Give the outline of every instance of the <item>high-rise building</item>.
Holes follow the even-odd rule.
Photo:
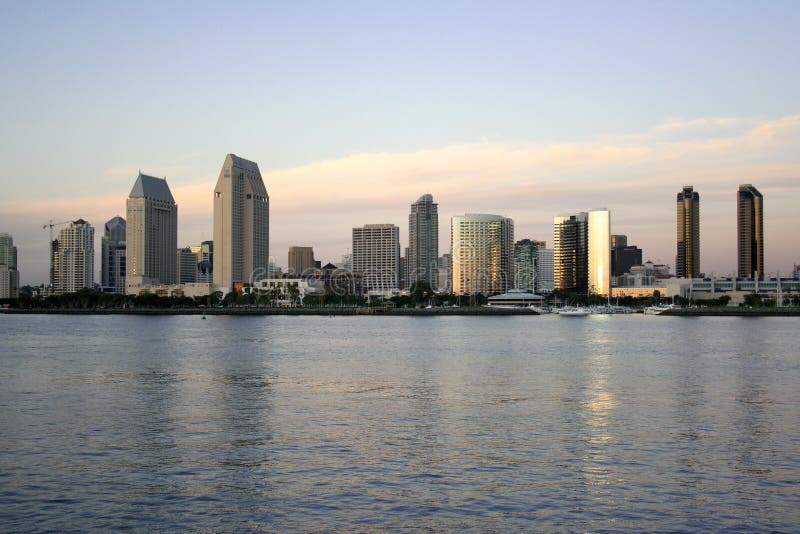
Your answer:
[[[611,234],[611,266],[612,276],[616,277],[628,273],[631,267],[642,264],[642,250],[634,245],[628,245],[627,236],[623,235],[617,235]]]
[[[462,216],[454,216],[451,220],[452,286],[452,291],[457,294],[480,294],[488,295],[505,292],[512,287],[514,279],[514,220],[498,215],[484,214],[466,214]]]
[[[609,209],[597,209],[588,212],[588,241],[587,245],[588,261],[588,289],[591,294],[602,295],[610,295],[611,275],[611,219]]]
[[[213,241],[202,241],[200,248],[200,253],[197,268],[197,283],[213,283]]]
[[[17,262],[17,248],[13,243],[13,237],[7,233],[0,233],[0,264],[4,264],[16,269],[18,267]]]
[[[310,270],[315,269],[316,264],[314,256],[314,252],[312,247],[297,246],[289,247],[288,256],[288,272],[290,275],[299,276]]]
[[[516,242],[514,246],[514,288],[535,291],[536,286],[537,262],[537,246],[534,241],[528,239],[524,239]]]
[[[189,247],[177,249],[176,265],[178,270],[177,275],[177,283],[182,284],[193,283],[197,282],[197,271],[198,269],[197,254]]]
[[[214,264],[213,268],[214,284],[221,287],[231,289],[237,283],[249,283],[268,274],[269,268],[269,197],[257,164],[229,153],[225,159],[214,192]]]
[[[19,274],[16,268],[4,263],[0,263],[0,300],[7,299],[15,299],[19,297]]]
[[[94,229],[89,223],[82,219],[78,219],[59,232],[57,251],[55,253],[54,263],[55,277],[53,290],[55,294],[73,293],[86,288],[92,288],[94,281]]]
[[[582,212],[574,215],[559,215],[554,218],[554,289],[579,293],[587,293],[589,288],[588,281],[588,213]]]
[[[175,284],[177,280],[177,206],[165,178],[151,177],[140,172],[127,200],[126,240],[126,286],[140,286],[144,284]]]
[[[737,197],[737,234],[738,256],[738,276],[742,278],[755,277],[764,278],[764,240],[763,217],[763,196],[752,184],[743,184],[739,186]]]
[[[400,261],[399,228],[392,224],[367,224],[362,227],[352,228],[352,270],[363,275],[364,291],[389,291],[399,287],[399,265]]]
[[[695,278],[700,276],[700,203],[699,194],[693,190],[693,186],[687,184],[677,195],[677,241],[676,274],[677,278]]]
[[[101,285],[104,291],[115,293],[125,293],[126,255],[126,220],[117,216],[105,223],[104,232],[101,241]]]
[[[554,287],[554,253],[553,249],[541,248],[537,248],[537,272],[535,293],[549,293],[553,291]]]
[[[451,275],[451,269],[452,265],[451,258],[451,254],[447,253],[438,258],[438,289],[447,292],[451,292],[452,288]]]
[[[416,202],[412,204],[409,216],[409,247],[406,257],[408,266],[407,279],[409,289],[418,281],[424,281],[432,288],[436,288],[438,284],[438,247],[439,236],[438,213],[438,204],[433,201],[432,195],[424,194]]]

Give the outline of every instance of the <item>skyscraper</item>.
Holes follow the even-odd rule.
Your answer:
[[[588,211],[588,241],[587,245],[588,263],[588,289],[591,294],[610,295],[611,267],[610,249],[611,245],[611,220],[610,213],[606,208]]]
[[[125,293],[126,255],[126,220],[117,216],[105,223],[103,236],[101,240],[101,285],[104,291],[115,293]]]
[[[94,281],[94,228],[82,218],[71,223],[69,227],[60,230],[54,264],[55,276],[53,291],[57,294],[72,293],[87,288],[92,288]]]
[[[13,244],[13,239],[11,235],[7,233],[0,233],[0,299],[13,299],[18,297],[19,275],[17,268],[17,249]]]
[[[554,218],[554,289],[579,293],[588,293],[588,213],[582,212],[574,215],[559,215]]]
[[[763,196],[752,184],[743,184],[739,186],[737,197],[737,235],[738,257],[738,276],[743,278],[748,277],[764,278],[764,272]]]
[[[140,172],[127,200],[126,245],[126,285],[140,286],[144,284],[174,284],[177,280],[177,207],[165,178],[151,177]]]
[[[299,276],[308,271],[315,268],[315,263],[314,252],[312,247],[294,246],[289,248],[288,253],[288,272],[295,276]]]
[[[439,238],[438,225],[438,204],[434,203],[432,195],[424,194],[416,202],[412,204],[409,216],[409,245],[406,257],[407,263],[407,271],[406,276],[409,289],[418,281],[425,281],[430,287],[435,289],[438,285],[438,242]]]
[[[367,224],[362,227],[352,228],[352,270],[363,275],[364,291],[388,291],[398,288],[399,284],[400,251],[399,240],[399,228],[392,224]]]
[[[17,249],[13,244],[13,237],[7,233],[0,233],[0,264],[4,264],[16,269],[18,267],[17,262]]]
[[[540,248],[537,251],[537,272],[535,293],[549,293],[553,291],[554,287],[554,249]]]
[[[693,190],[693,186],[687,184],[677,195],[677,241],[676,276],[680,278],[693,277],[700,277],[700,226],[699,194]]]
[[[251,283],[255,278],[267,276],[269,267],[269,197],[257,164],[229,153],[225,159],[214,192],[214,257],[213,274],[214,284],[223,288],[232,289],[236,283]]]
[[[516,242],[514,246],[514,288],[535,291],[537,270],[536,266],[537,262],[537,246],[534,241],[528,239],[524,239]]]
[[[471,294],[480,293],[487,295],[505,292],[512,287],[514,279],[514,220],[498,215],[484,214],[466,214],[462,216],[455,216],[451,219],[452,291],[457,294]]]
[[[642,250],[636,246],[627,244],[627,236],[623,235],[617,235],[611,234],[611,266],[612,276],[620,276],[629,272],[631,267],[642,264]]]
[[[198,260],[197,254],[189,247],[185,247],[176,250],[177,283],[182,284],[193,283],[197,282]]]

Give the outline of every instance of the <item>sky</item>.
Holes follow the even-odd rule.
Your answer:
[[[606,206],[612,213],[612,229],[643,249],[645,259],[675,265],[675,196],[684,184],[692,184],[701,196],[701,270],[723,276],[736,271],[736,191],[740,183],[752,183],[764,194],[766,271],[788,273],[800,257],[800,119],[800,3],[796,2],[286,2],[0,2],[0,117],[0,232],[11,232],[17,245],[22,283],[41,283],[48,278],[47,221],[88,220],[96,227],[97,252],[104,222],[116,215],[125,216],[125,200],[139,171],[166,177],[178,205],[180,246],[212,238],[212,190],[227,152],[258,162],[270,197],[270,253],[278,265],[285,265],[289,245],[313,245],[317,259],[336,263],[350,248],[351,228],[369,223],[393,223],[401,227],[401,247],[407,246],[409,205],[429,192],[439,204],[441,254],[449,251],[449,217],[472,212],[496,213],[515,219],[516,237],[552,241],[553,216]]]

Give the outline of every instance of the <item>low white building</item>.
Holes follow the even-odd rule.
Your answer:
[[[737,306],[742,303],[747,295],[755,293],[767,298],[775,300],[780,306],[790,298],[800,296],[800,281],[796,278],[770,278],[763,280],[748,278],[713,278],[675,278],[663,280],[667,297],[678,296],[694,300],[704,300],[717,299],[724,295],[731,297],[730,305]]]
[[[207,296],[213,292],[213,288],[211,283],[162,284],[151,278],[139,276],[126,277],[126,294],[131,295],[154,294],[161,296],[174,296],[179,297],[184,296],[193,298]]]

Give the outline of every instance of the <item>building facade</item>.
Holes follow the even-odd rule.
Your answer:
[[[126,221],[117,215],[104,224],[104,233],[101,240],[101,284],[103,291],[114,293],[125,293],[126,255]]]
[[[554,253],[553,249],[549,249],[542,247],[537,250],[537,272],[535,293],[551,293],[554,289]]]
[[[399,236],[399,227],[392,224],[367,224],[362,227],[352,228],[352,270],[362,275],[365,292],[375,291],[386,292],[399,288],[400,253]]]
[[[686,185],[677,195],[676,213],[677,217],[677,240],[676,273],[677,277],[700,277],[700,202],[699,195],[691,185]]]
[[[418,281],[425,281],[430,287],[435,289],[438,285],[439,230],[438,219],[438,204],[433,201],[432,195],[424,194],[416,202],[412,204],[409,216],[409,247],[406,255],[407,263],[407,284],[410,289]]]
[[[524,239],[516,242],[514,246],[514,288],[535,291],[536,286],[537,264],[537,245],[531,239]]]
[[[14,245],[12,236],[7,233],[0,233],[0,299],[13,299],[18,297],[19,281],[19,273],[17,269],[17,249]]]
[[[17,248],[13,243],[13,237],[7,233],[0,233],[0,263],[17,269],[18,268],[17,257]]]
[[[308,271],[316,268],[316,260],[315,262],[313,247],[294,246],[289,248],[288,253],[288,273],[292,275],[299,276]]]
[[[55,294],[73,293],[83,289],[92,289],[94,282],[94,228],[82,218],[71,223],[69,227],[59,231],[57,252],[55,252],[54,263],[55,278],[53,288]]]
[[[554,218],[554,238],[553,242],[554,264],[554,289],[579,293],[588,293],[588,214],[584,212],[570,215],[559,215]]]
[[[764,278],[764,239],[763,216],[763,196],[752,184],[741,184],[737,193],[737,240],[738,276],[742,278]]]
[[[177,281],[177,207],[165,178],[159,178],[146,175],[140,172],[127,200],[126,243],[126,288],[131,283],[139,287],[146,278],[149,283],[171,285]]]
[[[611,280],[611,217],[610,212],[607,208],[588,211],[587,246],[588,262],[588,289],[591,294],[608,296],[610,292]]]
[[[215,286],[229,289],[238,283],[250,283],[254,280],[267,276],[269,269],[269,197],[257,164],[229,153],[225,159],[214,192],[214,210],[213,214],[214,234],[214,256],[213,277]]]
[[[455,216],[451,219],[452,291],[457,294],[480,294],[488,295],[506,292],[514,283],[514,220],[498,215],[486,214],[466,214],[462,216]]]
[[[177,250],[176,255],[176,262],[178,271],[177,276],[177,284],[192,284],[197,282],[197,271],[198,267],[197,257],[197,253],[192,250],[191,247],[185,247]]]

